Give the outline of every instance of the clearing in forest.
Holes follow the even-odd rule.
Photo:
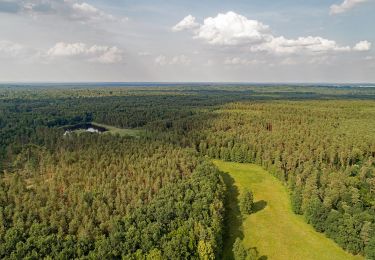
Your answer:
[[[227,230],[224,240],[224,259],[233,259],[232,247],[234,242],[237,237],[241,238],[246,248],[256,248],[261,258],[270,260],[277,259],[283,260],[288,259],[331,260],[358,259],[364,259],[359,256],[353,256],[341,249],[338,245],[321,233],[316,232],[312,227],[304,221],[302,216],[298,216],[292,212],[290,201],[287,189],[282,185],[280,181],[259,166],[252,164],[233,163],[214,160],[215,165],[224,172],[223,178],[227,185],[228,189],[228,195],[226,203],[227,213],[226,226]],[[254,195],[254,201],[255,213],[242,217],[239,210],[238,197],[241,192],[245,187],[251,190]]]
[[[108,125],[95,122],[94,122],[91,124],[106,128],[109,131],[105,133],[118,134],[121,136],[129,136],[138,137],[145,131],[140,129],[121,128],[116,127]]]

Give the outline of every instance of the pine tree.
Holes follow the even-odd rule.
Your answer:
[[[251,214],[253,211],[253,203],[254,205],[253,199],[253,195],[251,191],[247,189],[245,189],[241,195],[240,200],[240,210],[242,214]]]
[[[247,254],[246,249],[245,249],[241,240],[242,239],[237,238],[236,239],[233,245],[233,251],[234,259],[237,260],[246,260]]]

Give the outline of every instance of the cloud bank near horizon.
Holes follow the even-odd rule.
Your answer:
[[[299,2],[286,0],[282,4],[268,1],[261,4],[253,1],[242,3],[235,1],[203,2],[195,0],[180,4],[158,0],[152,2],[141,0],[135,2],[92,0],[0,0],[0,77],[0,81],[35,80],[155,81],[362,81],[375,81],[375,54],[372,44],[375,40],[372,25],[375,21],[371,8],[375,8],[375,2],[368,0],[332,0],[329,4],[310,0]]]
[[[359,41],[354,47],[339,45],[336,41],[323,38],[319,36],[302,36],[295,39],[289,39],[283,36],[277,36],[272,33],[270,26],[266,25],[259,21],[250,19],[232,11],[217,14],[217,16],[205,18],[202,24],[197,23],[195,16],[188,15],[172,28],[173,32],[186,31],[192,31],[194,39],[199,39],[211,45],[220,46],[229,46],[237,48],[242,47],[245,51],[256,52],[266,52],[279,55],[284,55],[300,53],[314,55],[337,52],[364,51],[369,51],[371,47],[371,43],[366,40]]]

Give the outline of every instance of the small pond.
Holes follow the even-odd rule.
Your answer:
[[[82,124],[78,124],[64,127],[64,131],[65,129],[64,135],[66,135],[72,132],[79,131],[84,131],[92,133],[100,133],[108,131],[109,130],[104,127],[103,127],[90,123],[80,123]]]

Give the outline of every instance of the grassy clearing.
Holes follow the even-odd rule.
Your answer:
[[[128,136],[139,137],[144,131],[145,130],[137,129],[130,129],[118,128],[113,126],[92,122],[92,125],[94,125],[106,128],[108,131],[104,133],[117,134],[118,134],[121,136]]]
[[[228,187],[228,193],[227,208],[228,212],[226,222],[227,234],[224,240],[224,259],[233,259],[232,248],[233,243],[237,237],[243,238],[244,247],[249,248],[256,247],[263,259],[273,260],[274,259],[307,259],[326,260],[364,259],[359,256],[353,256],[346,252],[323,234],[317,232],[303,220],[302,216],[298,216],[292,212],[288,193],[285,187],[274,177],[259,166],[251,164],[246,164],[232,163],[215,160],[214,163],[220,170],[224,172],[223,177]],[[245,186],[254,192],[255,213],[242,218],[238,206],[238,196]]]

